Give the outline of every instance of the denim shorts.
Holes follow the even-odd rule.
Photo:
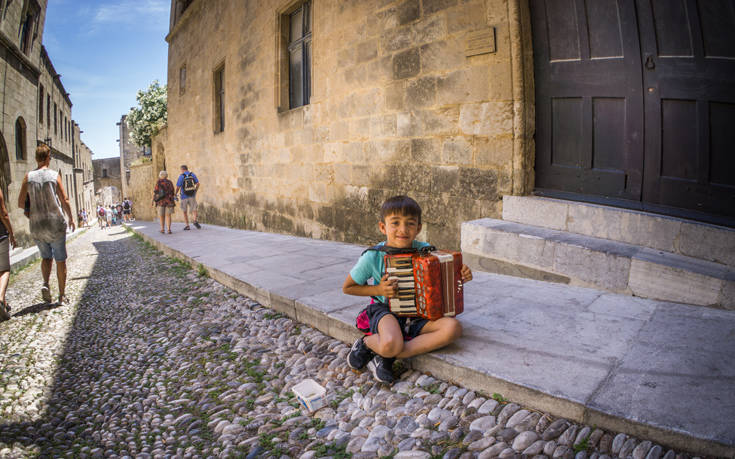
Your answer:
[[[49,259],[53,258],[57,261],[61,262],[67,260],[66,241],[66,233],[57,240],[49,243],[36,240],[36,244],[38,248],[42,259]]]
[[[378,302],[374,302],[367,306],[366,310],[369,321],[370,330],[371,334],[378,334],[378,324],[383,317],[390,314],[395,316],[403,333],[404,340],[409,340],[419,335],[423,327],[429,322],[428,319],[417,317],[398,317],[390,311],[387,304]]]

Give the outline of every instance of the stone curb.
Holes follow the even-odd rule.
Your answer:
[[[491,386],[494,392],[501,392],[514,402],[538,411],[546,412],[560,418],[565,418],[574,422],[591,425],[614,432],[620,432],[643,439],[647,439],[673,448],[706,455],[735,458],[735,445],[729,445],[694,437],[669,427],[643,424],[634,420],[598,411],[582,404],[529,387],[508,381],[453,362],[450,357],[439,357],[431,353],[411,358],[410,367],[418,371],[430,373],[435,377],[454,382],[475,391],[486,393]],[[261,304],[344,342],[349,345],[360,336],[353,324],[332,316],[348,307],[326,314],[300,302],[277,295],[200,262],[131,227],[125,226],[166,255],[187,261],[194,267],[201,265],[206,268],[211,278],[245,296],[252,298]]]

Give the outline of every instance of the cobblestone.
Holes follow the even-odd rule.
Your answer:
[[[657,445],[559,419],[510,402],[500,401],[407,368],[393,387],[376,383],[368,372],[354,373],[344,364],[349,346],[271,310],[201,275],[184,263],[167,258],[118,227],[111,231],[90,230],[70,244],[68,306],[50,307],[40,304],[40,276],[38,263],[13,276],[8,296],[15,316],[0,325],[0,457],[289,457],[306,459],[327,456],[419,458],[464,458],[516,457],[522,454],[569,458],[603,457],[606,452],[631,454],[636,458],[688,457]],[[328,406],[315,413],[303,413],[291,392],[292,386],[309,376],[327,388]]]

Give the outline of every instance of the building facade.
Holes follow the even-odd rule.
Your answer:
[[[24,246],[32,244],[28,231],[28,220],[17,205],[18,195],[24,174],[36,167],[35,150],[38,144],[44,143],[50,146],[52,151],[51,169],[59,171],[74,214],[80,209],[84,187],[76,180],[77,172],[76,144],[81,144],[72,116],[72,102],[42,43],[47,0],[0,0],[0,80],[4,82],[0,95],[0,105],[2,109],[0,124],[0,183],[17,239]]]
[[[81,131],[78,123],[73,123],[73,150],[75,166],[74,167],[74,186],[77,191],[75,195],[75,205],[77,209],[86,210],[88,214],[93,215],[96,205],[94,183],[94,171],[92,165],[92,151],[81,139]]]
[[[458,248],[461,222],[482,217],[501,218],[504,195],[540,195],[646,210],[733,226],[735,215],[735,164],[730,153],[734,135],[726,120],[735,118],[735,87],[730,76],[735,73],[735,13],[730,2],[719,15],[716,2],[702,2],[698,12],[689,12],[684,2],[673,3],[668,14],[645,4],[605,2],[586,7],[584,1],[504,0],[363,0],[283,0],[276,3],[172,0],[169,35],[168,131],[163,149],[169,167],[187,164],[202,180],[200,216],[206,221],[247,228],[363,243],[379,240],[376,222],[378,205],[389,195],[410,194],[425,208],[423,237],[440,246]]]
[[[93,180],[96,199],[96,204],[101,205],[108,206],[122,201],[122,180],[120,167],[121,163],[117,156],[112,158],[96,159],[92,160],[93,172]]]
[[[122,193],[123,197],[130,197],[131,189],[131,166],[149,160],[151,156],[151,152],[150,148],[136,146],[132,141],[130,137],[130,130],[126,121],[127,115],[123,115],[117,124],[119,131],[119,138],[122,181]]]

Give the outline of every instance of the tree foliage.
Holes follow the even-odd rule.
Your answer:
[[[139,106],[131,108],[127,115],[126,121],[130,130],[130,140],[136,145],[140,147],[146,146],[151,148],[151,138],[156,135],[161,127],[167,123],[167,87],[159,84],[158,80],[154,80],[146,90],[139,90],[136,99]]]

